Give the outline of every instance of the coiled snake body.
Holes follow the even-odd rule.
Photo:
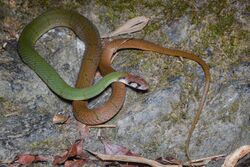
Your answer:
[[[116,72],[111,66],[111,58],[115,52],[121,49],[138,49],[156,52],[169,56],[182,57],[195,61],[200,64],[205,74],[205,85],[199,107],[191,126],[186,143],[186,153],[189,158],[188,152],[190,139],[201,114],[205,102],[209,87],[210,75],[208,66],[203,60],[194,54],[176,50],[168,49],[147,41],[134,39],[121,39],[115,40],[106,45],[103,51],[101,62],[100,61],[100,56],[102,49],[99,34],[96,28],[89,20],[77,13],[72,11],[59,9],[54,9],[46,12],[35,19],[31,23],[26,26],[22,32],[18,42],[18,51],[22,59],[30,68],[34,70],[37,74],[47,85],[55,93],[65,99],[73,100],[73,107],[74,115],[78,121],[87,124],[101,124],[111,119],[120,109],[124,101],[125,93],[125,88],[124,84],[126,84],[137,89],[144,90],[148,89],[148,85],[142,78],[123,72]],[[86,49],[78,77],[76,88],[70,87],[46,61],[35,51],[34,46],[36,42],[42,34],[53,28],[60,26],[67,27],[74,31],[81,40],[85,42]],[[109,100],[102,106],[98,108],[90,110],[87,106],[87,101],[83,101],[99,94],[112,83],[112,94]],[[92,85],[98,65],[99,65],[101,71],[105,76],[103,79],[93,86]]]
[[[46,32],[51,29],[56,27],[61,26],[67,27],[73,30],[77,35],[82,40],[86,43],[86,50],[84,54],[84,63],[82,64],[82,68],[87,69],[89,73],[86,73],[84,77],[86,82],[90,83],[89,78],[95,74],[100,58],[101,46],[100,41],[99,34],[96,28],[89,20],[77,13],[72,11],[55,9],[46,12],[35,19],[29,24],[25,27],[20,36],[18,43],[18,51],[22,59],[30,68],[34,70],[37,74],[47,85],[50,89],[58,95],[65,99],[70,100],[85,100],[93,97],[101,93],[106,87],[112,83],[117,81],[122,82],[129,85],[133,87],[133,84],[128,83],[140,82],[141,87],[135,87],[138,89],[147,89],[147,84],[143,79],[133,75],[127,73],[121,72],[115,72],[110,74],[106,76],[99,82],[94,86],[90,86],[90,84],[85,88],[76,88],[70,87],[48,63],[35,51],[34,46],[39,37]],[[82,75],[81,73],[78,75]]]

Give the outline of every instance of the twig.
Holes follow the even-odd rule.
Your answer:
[[[208,164],[209,162],[218,158],[225,157],[225,154],[219,154],[221,155],[216,155],[203,158],[199,159],[193,160],[191,162],[191,165],[200,166]],[[186,162],[183,164],[188,166],[190,163],[190,162]]]
[[[156,161],[148,159],[141,157],[134,156],[120,155],[109,155],[101,154],[93,152],[87,151],[104,161],[112,161],[129,162],[136,163],[145,164],[149,165],[153,167],[182,167],[182,165],[165,165],[161,164]]]
[[[250,153],[250,145],[245,145],[243,146],[242,146],[234,151],[234,152],[227,156],[222,167],[234,167],[237,163],[239,159],[240,159],[249,153]]]
[[[87,126],[90,128],[116,128],[116,125],[90,125],[92,126]]]

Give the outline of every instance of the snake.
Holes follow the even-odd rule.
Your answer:
[[[53,92],[62,98],[68,100],[84,100],[92,98],[96,96],[105,90],[111,83],[116,82],[121,82],[136,89],[147,89],[148,87],[146,81],[138,76],[130,74],[126,72],[117,72],[111,73],[105,76],[98,82],[95,85],[82,88],[73,87],[66,83],[62,78],[50,64],[35,50],[34,46],[39,38],[45,33],[51,29],[58,27],[66,27],[72,30],[80,39],[86,43],[86,51],[84,52],[83,65],[88,64],[84,67],[88,68],[89,73],[86,75],[91,75],[95,73],[100,60],[101,47],[100,36],[98,31],[96,27],[85,17],[76,12],[71,10],[61,9],[52,9],[45,12],[26,25],[21,34],[18,41],[18,52],[23,62],[29,66],[41,79]],[[84,76],[88,81],[88,76]]]
[[[193,60],[200,64],[205,74],[205,86],[198,110],[190,128],[186,142],[186,153],[189,158],[188,148],[192,134],[198,121],[205,102],[209,87],[210,75],[208,66],[202,59],[192,53],[164,48],[151,42],[134,39],[121,39],[110,42],[104,49],[101,62],[100,63],[101,45],[100,36],[98,31],[94,24],[85,17],[74,11],[62,9],[54,9],[46,12],[36,18],[23,29],[18,41],[18,51],[20,56],[24,63],[28,65],[54,93],[63,98],[69,100],[73,100],[73,107],[74,115],[78,121],[89,124],[100,124],[109,120],[118,112],[124,102],[125,92],[125,88],[124,84],[139,90],[148,90],[148,85],[144,79],[138,76],[123,72],[116,72],[111,66],[111,59],[114,53],[119,50],[128,48],[133,49],[139,49],[148,51],[152,51],[172,56],[181,57]],[[36,42],[44,33],[56,27],[66,27],[72,30],[85,44],[86,49],[78,77],[76,88],[69,86],[60,76],[52,66],[48,64],[44,58],[33,48]],[[101,107],[96,109],[97,112],[89,112],[91,111],[87,106],[87,100],[96,96],[105,90],[112,83],[112,94],[109,100]],[[101,73],[105,75],[99,82],[92,86],[94,78],[98,65],[101,71]]]
[[[112,68],[111,64],[115,54],[116,53],[121,50],[128,49],[139,49],[144,51],[148,51],[155,52],[169,56],[180,57],[195,61],[197,63],[200,65],[204,72],[205,83],[204,86],[203,91],[198,107],[197,111],[193,120],[191,124],[185,144],[185,150],[186,156],[190,161],[189,147],[191,138],[194,130],[199,120],[206,101],[206,98],[208,94],[211,78],[210,72],[209,71],[209,67],[206,62],[196,55],[195,54],[179,50],[172,49],[166,48],[151,42],[145,40],[139,39],[134,39],[129,38],[125,39],[116,39],[108,43],[105,47],[102,54],[101,61],[99,65],[99,68],[102,74],[107,74],[111,73],[116,70]],[[111,99],[114,105],[123,103],[123,98],[121,98],[125,93],[125,87],[123,83],[112,83],[112,92]],[[109,118],[111,117],[116,113],[111,113],[111,115],[105,117]],[[110,113],[106,112],[106,116]]]

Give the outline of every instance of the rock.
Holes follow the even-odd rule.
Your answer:
[[[167,5],[159,1],[156,8],[151,2],[138,4],[128,3],[111,4],[93,1],[89,5],[74,7],[82,14],[90,18],[98,16],[100,20],[95,20],[101,31],[110,31],[120,23],[133,16],[144,15],[152,18],[146,30],[126,37],[144,38],[156,42],[165,47],[176,48],[194,53],[206,61],[210,67],[212,81],[206,106],[192,138],[190,148],[191,158],[196,159],[223,153],[228,154],[240,146],[250,143],[250,135],[249,131],[250,121],[250,88],[249,84],[250,70],[246,30],[247,26],[246,17],[246,3],[242,2],[237,3],[222,1],[215,2],[199,1],[195,7],[185,2],[169,1]],[[91,130],[90,137],[85,139],[84,148],[94,151],[102,152],[103,147],[97,137],[99,133],[116,143],[124,146],[141,155],[152,159],[169,156],[185,161],[184,145],[190,125],[197,109],[203,86],[204,76],[202,69],[193,62],[176,58],[161,56],[150,52],[128,51],[122,51],[112,64],[118,71],[127,71],[144,77],[150,84],[150,91],[142,93],[128,88],[125,104],[119,114],[108,123],[117,125],[116,129]],[[22,62],[16,50],[17,41],[12,39],[7,31],[0,31],[0,44],[7,42],[5,49],[0,48],[0,161],[10,161],[19,153],[27,152],[36,154],[53,156],[65,149],[75,140],[80,138],[69,101],[64,101],[53,93],[30,68]],[[45,34],[36,45],[36,49],[54,67],[67,83],[74,86],[84,50],[84,44],[70,31],[64,28],[57,28]],[[2,17],[10,15],[25,24],[47,7],[28,5],[24,3],[17,3],[14,10],[5,3],[6,9],[0,11],[8,11]],[[62,125],[53,125],[52,118],[57,112],[72,116],[70,124]],[[100,106],[109,96],[111,90],[109,89],[99,97],[93,100],[89,106],[93,107]],[[209,163],[209,167],[216,167],[222,164],[223,160]],[[97,21],[103,20],[105,24],[105,28]],[[243,29],[237,19],[245,25]],[[127,14],[128,9],[135,12]],[[124,4],[125,9],[121,8]]]
[[[183,17],[181,18],[177,21],[172,24],[166,28],[167,35],[173,43],[178,44],[183,40],[187,38],[188,29],[190,26],[190,24],[187,17]]]

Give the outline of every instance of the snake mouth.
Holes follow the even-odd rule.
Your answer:
[[[149,86],[147,82],[141,77],[136,75],[128,74],[125,76],[120,78],[118,81],[123,83],[129,86],[130,87],[131,87],[138,90],[142,90],[144,91],[149,89]]]

